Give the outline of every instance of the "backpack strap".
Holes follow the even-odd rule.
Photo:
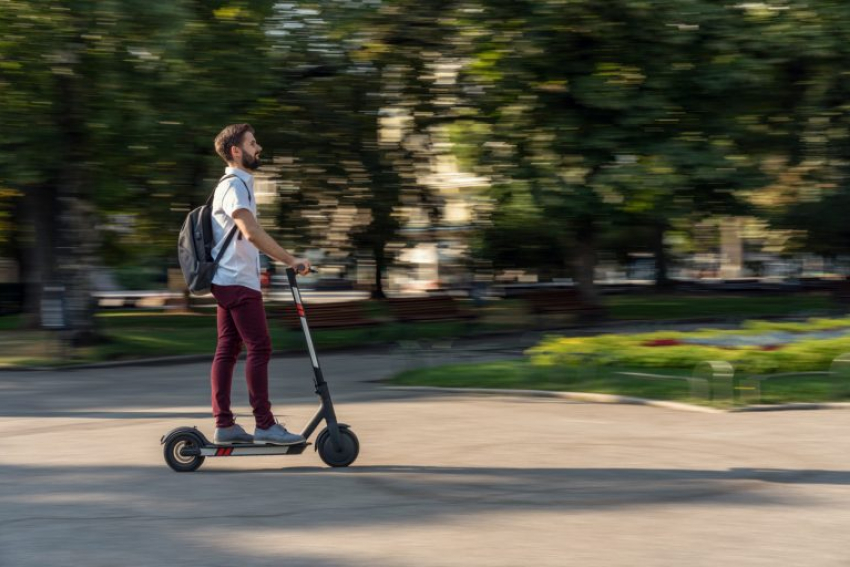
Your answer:
[[[220,179],[216,187],[210,195],[206,202],[206,206],[211,206],[215,193],[215,192],[222,181],[227,180],[225,179],[235,178],[239,179],[245,187],[249,198],[249,202],[252,202],[252,194],[245,181],[236,175],[234,174],[227,174]]]
[[[249,198],[249,203],[252,202],[252,194],[245,181],[236,175],[234,174],[225,174],[219,181],[216,187],[210,195],[206,203],[206,207],[210,207],[214,198],[215,193],[219,185],[226,179],[235,178],[239,179],[245,187]],[[224,242],[215,261],[215,265],[218,265],[219,260],[232,239],[234,235],[238,231],[238,227],[234,226],[229,233]],[[242,240],[242,236],[240,232],[237,239]]]
[[[214,260],[214,266],[217,267],[224,253],[229,245],[235,234],[238,230],[238,226],[234,226],[228,234],[224,241],[222,246],[219,251]]]

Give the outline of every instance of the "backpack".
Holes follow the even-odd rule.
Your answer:
[[[235,225],[227,235],[222,246],[215,259],[211,258],[214,245],[212,222],[212,203],[215,193],[215,189],[204,205],[196,208],[187,215],[179,234],[178,241],[178,260],[188,289],[192,295],[203,295],[210,292],[213,277],[223,254],[238,230]],[[219,184],[226,179],[238,176],[230,174],[219,179]],[[251,196],[250,189],[248,193],[250,202]]]

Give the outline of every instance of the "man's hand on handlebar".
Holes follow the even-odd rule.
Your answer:
[[[290,267],[294,269],[298,275],[306,275],[313,271],[312,267],[309,260],[305,258],[295,258]]]

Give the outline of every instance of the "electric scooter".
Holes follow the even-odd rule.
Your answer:
[[[337,421],[327,382],[323,378],[308,325],[305,311],[296,279],[296,270],[287,267],[286,273],[313,366],[315,391],[320,399],[321,405],[317,412],[301,433],[306,442],[295,445],[247,444],[218,445],[211,442],[195,427],[178,427],[161,438],[166,462],[175,472],[191,472],[197,470],[208,457],[226,457],[272,455],[299,455],[310,445],[307,441],[324,420],[326,426],[317,436],[314,449],[329,467],[347,467],[355,461],[359,453],[359,441],[348,425]]]

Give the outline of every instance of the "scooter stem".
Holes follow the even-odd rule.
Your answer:
[[[320,397],[322,405],[315,416],[307,426],[302,434],[306,439],[315,429],[323,417],[326,421],[331,439],[335,449],[340,451],[341,443],[338,425],[330,395],[328,386],[323,377],[308,324],[305,310],[297,283],[296,272],[292,267],[286,267],[286,273],[297,311],[307,344],[314,372],[314,379],[315,393]]]

